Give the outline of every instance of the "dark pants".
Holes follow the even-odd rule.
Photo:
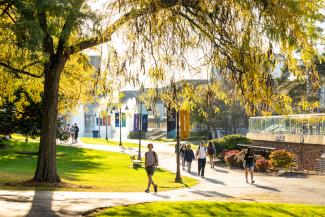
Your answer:
[[[206,158],[202,159],[199,158],[198,161],[198,175],[204,176],[204,171],[206,163]]]

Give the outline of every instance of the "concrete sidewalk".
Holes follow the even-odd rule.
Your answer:
[[[130,204],[142,202],[159,201],[196,200],[231,201],[247,201],[293,203],[300,203],[325,205],[325,176],[313,176],[305,178],[291,178],[277,177],[258,175],[255,179],[257,183],[253,185],[245,183],[244,173],[218,167],[211,169],[207,164],[205,178],[203,179],[196,176],[197,164],[194,160],[192,168],[193,173],[190,174],[182,170],[182,175],[192,177],[200,180],[199,184],[193,187],[164,192],[158,192],[157,194],[140,192],[123,193],[89,192],[60,192],[38,191],[0,191],[0,216],[8,217],[13,216],[79,216],[87,211],[95,208],[126,204]],[[171,143],[154,143],[154,149],[158,153],[161,167],[174,172],[176,169],[176,163],[174,151],[174,147],[169,145]],[[90,144],[79,143],[71,146],[82,148],[86,148],[107,151],[123,152],[124,150],[117,146],[96,145]]]

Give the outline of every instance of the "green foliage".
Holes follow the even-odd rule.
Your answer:
[[[284,150],[274,150],[270,155],[270,159],[273,166],[278,169],[287,169],[292,166],[293,166],[294,162],[295,154],[292,153],[288,151]]]
[[[139,132],[129,132],[129,134],[127,138],[130,139],[139,139]],[[142,132],[140,133],[141,139],[145,139],[145,132]]]
[[[222,152],[224,150],[239,149],[239,145],[238,147],[237,144],[251,144],[251,141],[247,138],[244,136],[236,134],[232,135],[225,136],[219,139],[211,140],[210,141],[215,145],[216,151],[217,154]]]

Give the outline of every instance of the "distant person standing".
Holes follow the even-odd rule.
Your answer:
[[[77,142],[78,138],[79,128],[77,124],[77,123],[74,124],[75,134],[75,142]]]
[[[153,151],[153,144],[149,143],[147,146],[148,148],[148,152],[145,153],[145,168],[147,173],[148,179],[148,185],[146,190],[144,191],[147,193],[149,193],[151,184],[153,185],[155,193],[157,193],[158,188],[156,184],[154,182],[152,178],[152,177],[154,174],[156,166],[158,166],[158,158],[157,153]]]
[[[195,156],[190,144],[188,144],[186,149],[185,152],[185,158],[184,156],[187,166],[188,172],[191,173],[191,166],[192,162],[195,158]]]
[[[69,127],[70,139],[71,137],[71,142],[74,143],[75,135],[75,130],[74,125],[72,125]]]
[[[198,160],[198,176],[202,176],[200,177],[204,178],[204,172],[206,163],[207,149],[205,146],[204,142],[202,141],[200,144],[200,145],[196,153]]]
[[[207,151],[209,158],[210,167],[213,168],[214,168],[214,163],[213,161],[215,153],[216,153],[215,148],[212,142],[209,142],[208,145]]]
[[[255,157],[253,152],[251,148],[248,148],[246,153],[244,157],[244,161],[245,175],[246,181],[248,184],[248,172],[250,172],[251,178],[251,183],[253,184],[255,182],[253,178],[254,167],[254,163]]]
[[[185,169],[185,157],[186,145],[184,144],[183,143],[180,149],[180,156],[183,169],[184,171]]]

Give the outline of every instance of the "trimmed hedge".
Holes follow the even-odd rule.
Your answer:
[[[219,139],[210,140],[214,145],[216,149],[216,153],[218,154],[222,153],[223,150],[231,150],[235,149],[238,150],[240,149],[238,145],[237,147],[237,144],[251,144],[251,141],[247,138],[244,136],[237,134],[233,134],[235,135],[231,135],[225,136]]]
[[[130,139],[139,139],[139,132],[129,132],[129,134],[127,138]],[[141,139],[145,139],[145,132],[141,132],[140,135],[141,133]]]

